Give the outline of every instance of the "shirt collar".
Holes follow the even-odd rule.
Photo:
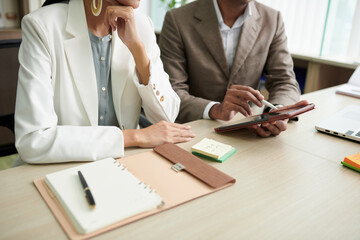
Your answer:
[[[112,36],[113,35],[109,34],[103,37],[99,37],[95,35],[89,30],[88,30],[90,38],[90,40],[96,43],[107,42],[111,41],[112,37]]]
[[[241,15],[240,15],[231,28],[224,23],[217,1],[218,0],[213,0],[213,2],[216,14],[218,19],[219,25],[221,30],[226,30],[238,28],[242,26],[245,21],[248,17],[252,16],[251,6],[250,5],[252,4],[248,4],[243,14]]]

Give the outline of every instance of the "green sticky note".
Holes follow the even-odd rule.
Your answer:
[[[202,157],[212,160],[219,162],[223,162],[225,161],[237,151],[237,149],[236,148],[232,148],[231,150],[219,158],[216,158],[209,156],[193,151],[192,150],[192,154]]]
[[[341,163],[345,166],[354,170],[360,172],[360,169],[353,166],[347,163],[342,161]]]

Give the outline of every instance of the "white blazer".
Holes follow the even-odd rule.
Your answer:
[[[124,155],[124,141],[121,129],[110,126],[98,126],[98,97],[95,70],[84,8],[82,0],[71,0],[68,4],[64,3],[47,6],[25,16],[22,21],[22,42],[19,52],[19,60],[20,64],[15,115],[15,124],[16,146],[22,160],[29,163],[48,163],[72,161],[88,161],[101,159],[107,157],[120,157]],[[145,46],[146,52],[150,60],[150,83],[146,86],[140,84],[136,73],[134,60],[129,50],[118,37],[117,33],[113,32],[112,37],[111,75],[114,106],[119,124],[122,129],[137,129],[141,107],[143,108],[147,118],[154,123],[163,120],[174,122],[179,110],[180,100],[170,85],[168,76],[164,71],[151,20],[147,17],[135,11],[135,18],[138,34]]]

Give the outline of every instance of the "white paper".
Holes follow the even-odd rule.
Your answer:
[[[350,96],[360,98],[360,66],[358,66],[350,78],[348,82],[340,87],[336,90],[336,93]]]
[[[348,82],[348,84],[360,87],[360,66],[358,66],[350,78]]]
[[[137,178],[112,158],[108,158],[61,171],[46,175],[45,181],[64,208],[78,232],[81,234],[92,232],[106,226],[143,212],[157,208],[162,202],[161,197],[144,184]],[[77,173],[78,169],[82,172],[95,201],[96,205],[95,209],[91,209],[87,203],[82,186]]]

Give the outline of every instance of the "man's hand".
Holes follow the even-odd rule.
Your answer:
[[[287,124],[289,119],[285,119],[283,120],[279,120],[274,122],[262,124],[263,125],[255,125],[248,128],[250,130],[259,136],[262,137],[276,136],[287,129]],[[303,100],[293,105],[290,105],[293,107],[301,106],[309,104],[307,100]],[[286,107],[280,107],[279,110],[288,108],[290,106],[284,106]]]
[[[262,107],[262,102],[261,102],[264,98],[259,91],[247,86],[237,85],[231,85],[227,91],[223,101],[221,104],[215,104],[210,110],[209,114],[210,118],[215,119],[227,121],[233,118],[238,111],[245,116],[249,116],[253,114],[248,103],[251,102],[258,106],[258,107]]]
[[[279,120],[272,123],[268,123],[260,125],[255,125],[248,128],[257,135],[261,137],[277,136],[278,135],[282,132],[286,130],[287,128],[288,119],[284,119],[286,120]]]

